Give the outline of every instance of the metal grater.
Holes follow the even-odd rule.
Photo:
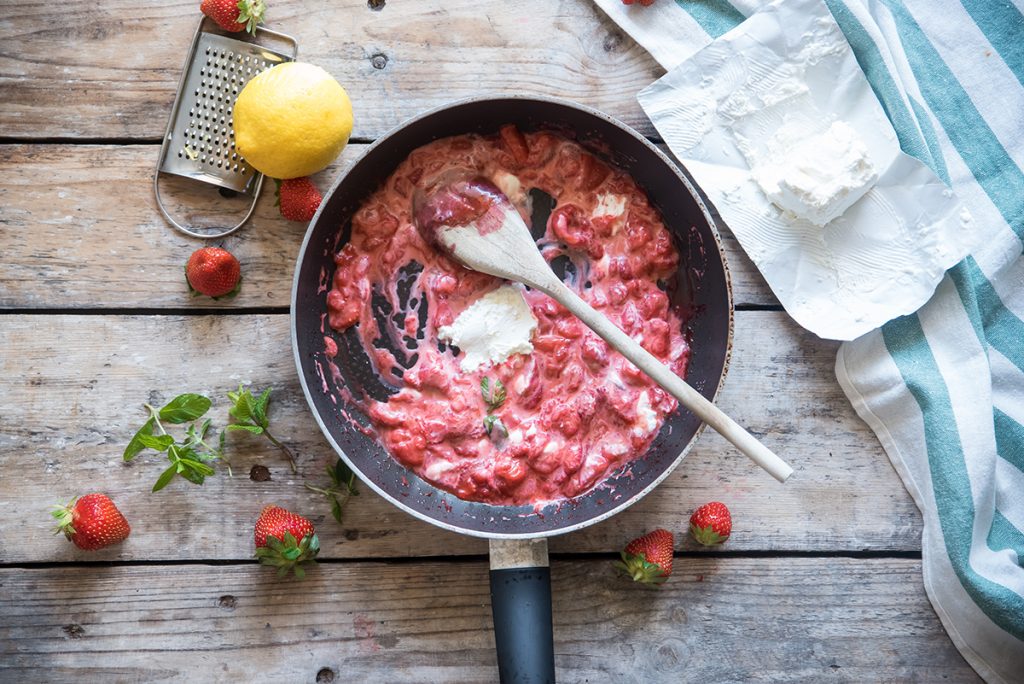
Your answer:
[[[297,42],[288,35],[257,27],[257,38],[270,37],[288,47],[288,52],[203,30],[216,27],[204,17],[198,25],[182,75],[161,148],[159,160],[154,177],[154,189],[158,208],[171,225],[190,236],[202,238],[219,238],[238,230],[253,214],[263,182],[263,176],[248,165],[235,148],[232,114],[237,96],[247,82],[260,72],[277,64],[296,59]],[[245,216],[232,228],[218,232],[201,232],[178,223],[166,210],[160,196],[159,179],[162,172],[190,178],[240,193],[252,195],[252,201]]]

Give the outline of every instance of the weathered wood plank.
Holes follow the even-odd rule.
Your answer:
[[[67,681],[84,677],[91,681],[314,681],[323,669],[333,670],[338,681],[496,682],[486,569],[482,562],[404,564],[356,563],[320,565],[301,586],[275,579],[272,571],[252,565],[77,568],[0,571],[0,680]],[[979,681],[949,640],[923,594],[919,561],[894,559],[685,559],[677,559],[676,575],[658,591],[643,590],[614,575],[607,560],[552,563],[556,665],[562,682],[605,682]]]
[[[346,0],[313,6],[298,0],[277,0],[270,8],[268,27],[294,35],[300,43],[300,58],[326,68],[349,90],[355,110],[355,137],[375,138],[410,116],[448,102],[485,93],[531,93],[565,97],[597,107],[651,134],[654,130],[633,98],[622,94],[638,92],[663,73],[656,63],[588,0],[555,3],[548,0],[525,0],[511,4],[494,0],[449,0],[444,3],[394,2],[375,12],[365,0]],[[0,38],[5,46],[0,63],[0,135],[21,138],[161,138],[169,115],[183,62],[200,15],[193,0],[161,3],[140,13],[137,3],[115,0],[98,4],[76,0],[62,3],[59,20],[45,4],[8,0],[0,17]]]
[[[238,298],[216,302],[207,298],[189,299],[182,276],[182,265],[198,242],[174,231],[159,215],[151,188],[151,175],[158,152],[155,146],[0,145],[0,247],[6,259],[0,275],[0,308],[101,307],[157,307],[161,308],[287,306],[296,259],[306,225],[283,220],[274,204],[273,187],[265,191],[253,220],[241,232],[220,242],[241,259],[245,283]],[[212,187],[168,177],[164,183],[166,200],[192,221],[213,225],[231,225],[245,202],[240,199],[224,199]],[[737,304],[770,304],[778,302],[730,233],[723,229]],[[316,177],[325,192],[339,172],[348,168],[366,147],[353,143],[336,163]]]
[[[8,315],[0,318],[0,394],[4,399],[0,454],[0,520],[23,519],[25,524],[0,526],[0,561],[63,561],[84,557],[73,546],[48,534],[46,507],[59,499],[97,489],[111,493],[133,523],[134,531],[127,543],[87,557],[131,559],[238,559],[251,555],[251,527],[261,506],[273,502],[312,516],[320,528],[325,557],[369,557],[485,553],[483,542],[432,529],[367,492],[350,506],[343,529],[330,519],[325,503],[302,487],[303,477],[316,481],[333,455],[309,412],[294,375],[286,315],[156,317]],[[854,414],[832,377],[835,344],[821,342],[776,311],[738,312],[734,362],[720,405],[786,457],[797,472],[786,485],[779,485],[709,431],[678,470],[642,502],[608,522],[553,541],[554,551],[615,551],[631,536],[656,525],[684,531],[692,507],[717,498],[731,505],[736,520],[732,550],[919,550],[920,517],[870,431]],[[302,464],[301,477],[293,477],[273,447],[247,435],[231,434],[230,451],[236,477],[217,475],[200,488],[181,481],[154,495],[148,491],[162,468],[161,456],[151,453],[126,466],[120,460],[122,449],[143,418],[142,402],[161,402],[180,392],[197,390],[217,399],[211,414],[218,427],[227,422],[225,392],[241,382],[276,388],[271,414],[275,434],[293,445]],[[247,475],[254,464],[268,464],[274,480],[254,483]]]

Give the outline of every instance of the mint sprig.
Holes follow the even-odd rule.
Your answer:
[[[326,469],[327,474],[331,481],[331,485],[327,488],[319,488],[306,483],[306,488],[327,497],[331,504],[332,515],[339,524],[343,524],[343,509],[345,505],[352,496],[358,496],[359,492],[356,487],[357,479],[355,474],[340,457],[334,465],[328,465]]]
[[[297,472],[296,462],[290,449],[271,434],[268,429],[269,421],[267,414],[271,391],[270,387],[263,391],[259,397],[255,397],[250,390],[239,385],[238,391],[226,393],[233,405],[229,408],[229,415],[236,420],[227,426],[226,430],[243,430],[255,434],[262,434],[272,443],[283,451],[289,461],[293,473]]]
[[[170,465],[158,478],[151,491],[156,492],[166,487],[177,474],[196,484],[203,484],[204,480],[215,472],[209,463],[219,459],[223,460],[224,432],[220,434],[217,446],[212,446],[206,441],[212,422],[208,419],[197,428],[194,422],[206,414],[211,405],[210,399],[202,395],[192,393],[180,394],[158,410],[146,402],[144,406],[150,416],[131,439],[123,454],[124,461],[130,461],[147,448],[167,455]],[[189,423],[184,440],[179,441],[165,429],[164,423],[179,425]]]

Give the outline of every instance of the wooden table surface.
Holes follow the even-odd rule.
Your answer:
[[[0,681],[495,681],[485,542],[435,529],[406,515],[366,490],[349,506],[344,526],[334,523],[324,502],[304,489],[336,458],[317,428],[297,384],[288,335],[288,305],[293,264],[306,226],[281,220],[268,191],[247,228],[221,243],[241,259],[245,285],[234,300],[189,299],[181,266],[197,244],[168,228],[155,209],[150,181],[199,1],[70,0],[61,4],[6,0],[0,17],[0,365]],[[784,455],[797,471],[787,485],[778,485],[715,435],[706,432],[684,463],[653,493],[616,519],[551,541],[557,664],[562,681],[841,681],[977,681],[940,626],[922,588],[919,514],[870,430],[855,416],[833,378],[835,345],[801,330],[786,314],[725,229],[737,305],[734,358],[720,405]],[[597,107],[654,136],[633,96],[662,72],[652,60],[587,0],[270,1],[270,26],[298,37],[301,58],[329,69],[352,95],[356,120],[353,140],[336,164],[318,176],[323,188],[375,138],[406,118],[441,103],[480,93],[535,93],[563,96]],[[293,476],[272,447],[248,436],[230,435],[234,478],[219,473],[200,488],[181,481],[156,494],[148,492],[162,466],[154,455],[124,465],[120,452],[143,417],[142,407],[190,390],[212,396],[218,426],[225,422],[227,392],[241,382],[274,387],[273,425],[299,456],[300,473]],[[691,508],[712,498],[727,501],[735,517],[734,537],[714,552],[680,544],[673,579],[659,591],[644,590],[614,576],[610,562],[626,540],[658,525],[683,533]],[[321,564],[302,585],[282,581],[252,561],[252,521],[268,501],[311,515],[321,534]],[[88,555],[49,533],[48,505],[93,489],[110,493],[132,522],[132,536],[120,546]],[[176,204],[196,220],[237,206],[204,187],[168,182]],[[256,464],[270,467],[270,482],[249,479]]]

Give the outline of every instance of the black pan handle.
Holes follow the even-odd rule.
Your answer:
[[[546,539],[534,540],[490,540],[490,582],[492,609],[500,682],[504,684],[554,684],[555,680],[550,575]]]

